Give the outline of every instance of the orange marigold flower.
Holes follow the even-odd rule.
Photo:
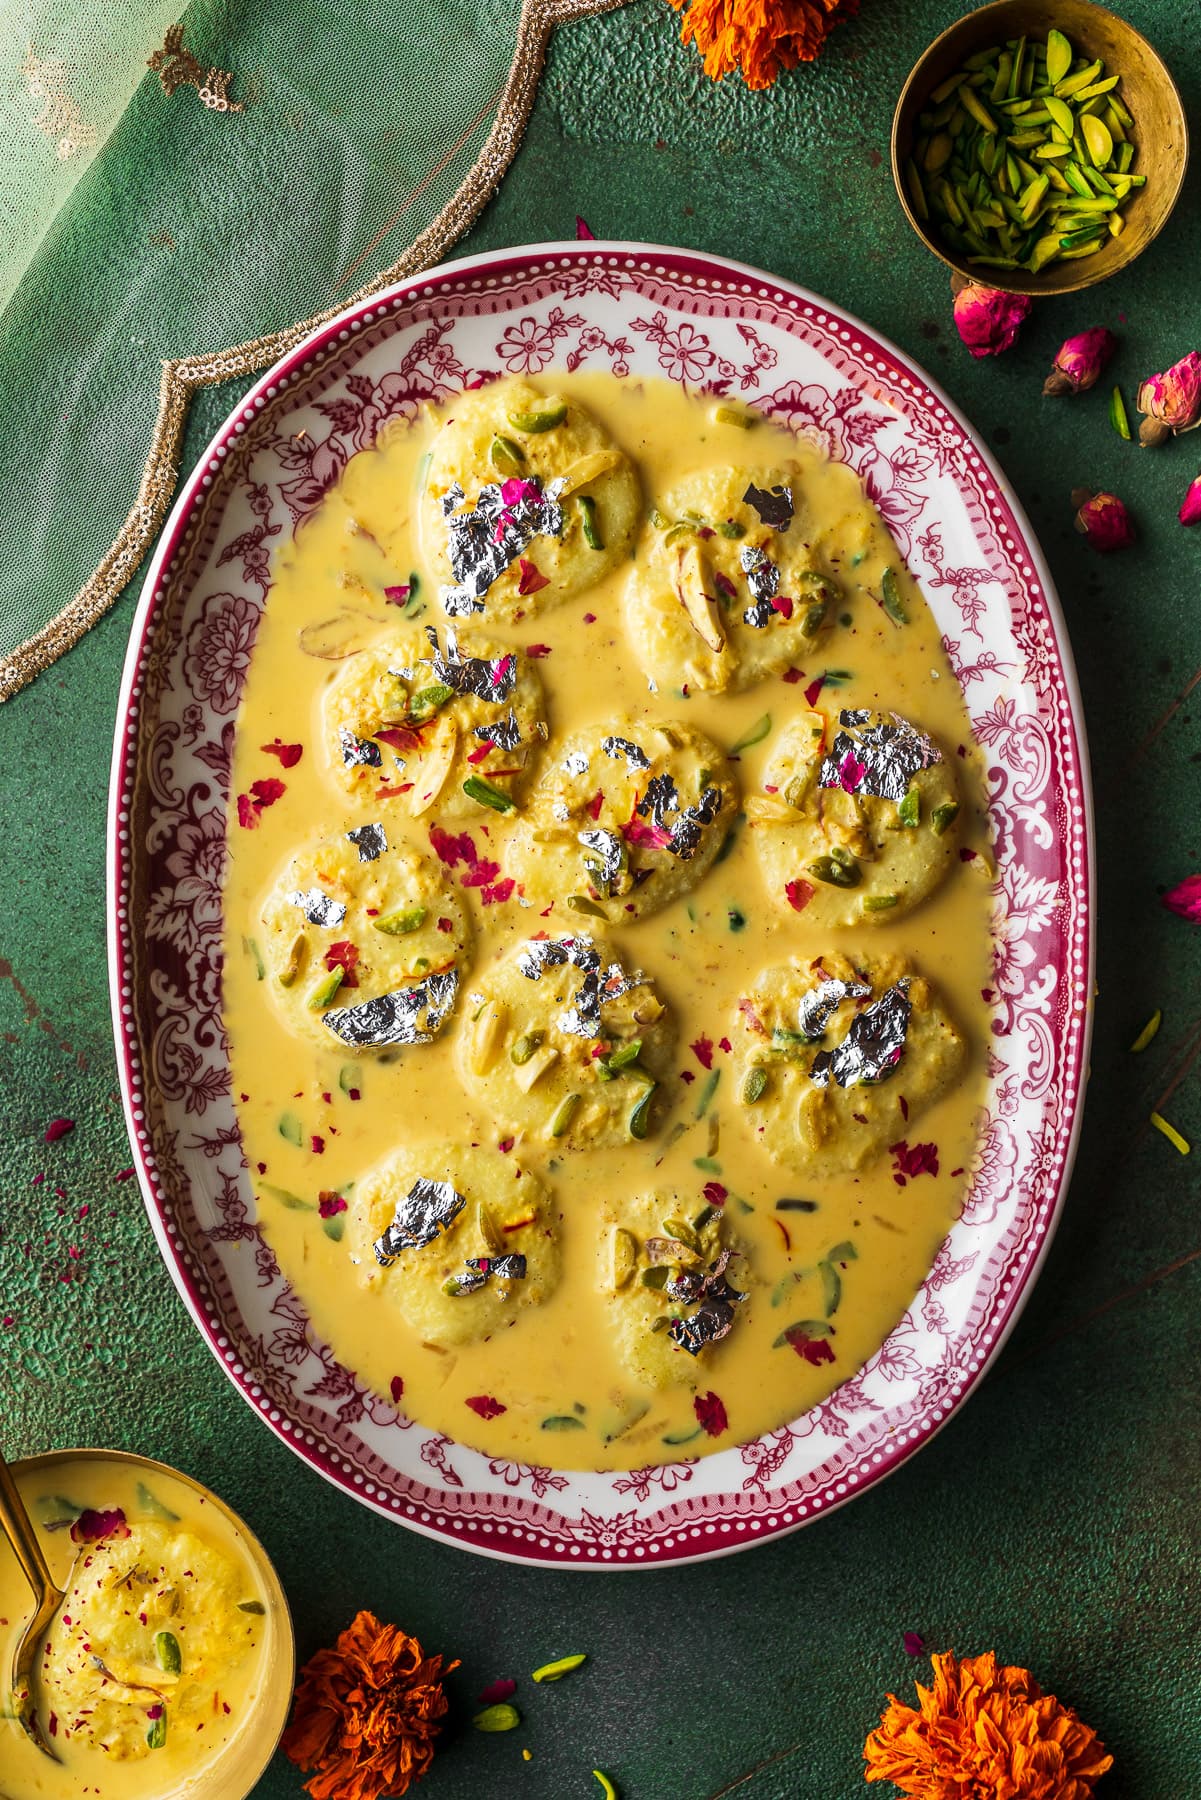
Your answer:
[[[433,1741],[448,1707],[441,1678],[459,1666],[457,1660],[443,1667],[441,1656],[426,1657],[418,1640],[362,1610],[331,1648],[320,1649],[302,1669],[291,1719],[281,1745],[298,1768],[317,1771],[305,1785],[313,1800],[380,1800],[380,1796],[401,1796],[428,1771],[434,1755]]]
[[[684,43],[695,42],[704,59],[705,73],[716,81],[739,66],[749,89],[771,87],[781,70],[816,58],[834,24],[858,12],[859,0],[689,0],[669,0],[677,10],[687,6],[681,33]]]
[[[1113,1764],[1095,1732],[1053,1696],[1043,1694],[1027,1669],[999,1666],[992,1652],[958,1662],[953,1654],[933,1655],[934,1683],[928,1690],[918,1685],[918,1710],[900,1703],[892,1694],[879,1727],[869,1735],[864,1750],[867,1782],[890,1780],[911,1800],[1090,1800],[1096,1782]]]

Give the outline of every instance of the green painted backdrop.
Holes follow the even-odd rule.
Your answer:
[[[901,1632],[1026,1663],[1100,1729],[1119,1761],[1104,1800],[1177,1800],[1196,1789],[1199,1511],[1196,1449],[1201,1387],[1201,1229],[1194,1169],[1147,1126],[1154,1103],[1201,1144],[1201,1101],[1191,1063],[1201,1041],[1200,934],[1160,908],[1158,893],[1201,863],[1196,710],[1185,694],[1197,662],[1201,533],[1180,530],[1174,510],[1201,457],[1201,437],[1151,453],[1123,443],[1107,427],[1104,394],[1044,402],[1040,380],[1064,335],[1100,322],[1118,331],[1124,389],[1201,343],[1199,188],[1194,170],[1170,228],[1134,269],[1091,296],[1042,304],[1007,357],[974,363],[953,336],[945,275],[908,232],[892,194],[885,153],[893,97],[921,48],[961,9],[942,0],[868,0],[814,68],[797,71],[767,97],[704,84],[659,0],[559,33],[524,149],[465,251],[571,234],[579,211],[598,233],[727,252],[809,285],[889,334],[951,391],[1011,476],[1050,557],[1076,648],[1093,748],[1101,902],[1098,1020],[1083,1143],[1066,1215],[1041,1282],[997,1368],[959,1418],[904,1470],[850,1507],[783,1542],[710,1566],[653,1574],[548,1575],[482,1561],[415,1537],[358,1509],[302,1466],[256,1422],[200,1343],[158,1259],[128,1164],[107,1021],[102,833],[111,733],[132,594],[64,661],[0,712],[0,1027],[4,1042],[0,1183],[0,1411],[9,1454],[76,1442],[121,1445],[165,1458],[217,1485],[266,1541],[292,1597],[302,1655],[368,1604],[464,1662],[451,1684],[455,1714],[425,1791],[434,1799],[589,1796],[593,1764],[610,1769],[628,1800],[850,1800],[861,1793],[859,1747],[886,1691],[922,1671],[902,1653]],[[546,1691],[523,1685],[527,1724],[509,1737],[476,1737],[464,1722],[483,1683],[577,1648],[590,1653],[584,1672]],[[1123,8],[1170,60],[1195,121],[1201,87],[1195,0],[1129,0]],[[1139,547],[1102,561],[1072,533],[1068,492],[1078,482],[1115,487],[1137,515]],[[228,388],[201,400],[190,425],[193,458],[236,397]],[[258,1791],[265,1800],[300,1795],[300,1778],[279,1758]],[[1135,1059],[1126,1046],[1156,1005],[1165,1024],[1152,1049]],[[46,1148],[41,1131],[58,1112],[78,1121],[71,1137]]]

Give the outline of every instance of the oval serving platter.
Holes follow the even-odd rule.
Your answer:
[[[559,1567],[653,1566],[725,1554],[796,1528],[868,1488],[926,1442],[977,1384],[1011,1328],[1046,1253],[1071,1171],[1087,1063],[1092,973],[1091,802],[1079,698],[1064,624],[1044,562],[1014,496],[965,422],[926,375],[859,323],[808,292],[738,263],[654,246],[595,242],[530,247],[459,260],[360,303],[304,341],[244,397],[196,466],[158,543],[133,625],[118,712],[110,804],[109,911],[111,990],[123,1099],[142,1190],[159,1247],[185,1303],[226,1373],[274,1432],[340,1489],[413,1529],[489,1555]],[[866,1366],[804,1417],[736,1450],[623,1473],[569,1473],[490,1458],[418,1425],[357,1381],[318,1339],[260,1232],[234,1114],[220,1007],[225,811],[236,715],[277,543],[306,517],[381,425],[494,373],[543,373],[586,365],[727,393],[776,417],[858,472],[930,602],[987,761],[996,847],[993,1008],[986,1115],[965,1206],[907,1314]]]

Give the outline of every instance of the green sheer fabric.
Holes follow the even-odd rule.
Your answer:
[[[3,31],[0,116],[11,149],[0,186],[0,300],[8,295],[0,321],[0,500],[6,550],[0,562],[0,660],[42,627],[72,599],[111,545],[136,495],[157,412],[161,359],[220,349],[292,324],[338,302],[395,260],[443,208],[470,170],[495,119],[517,40],[521,0],[196,0],[182,16],[182,43],[201,67],[230,71],[229,96],[243,111],[213,111],[185,84],[168,97],[147,65],[173,15],[150,0],[28,0],[9,12]],[[58,100],[28,92],[34,61],[57,86]],[[79,149],[61,150],[71,119],[78,114]]]

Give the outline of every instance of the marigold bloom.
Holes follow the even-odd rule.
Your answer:
[[[858,12],[859,0],[690,0],[669,0],[677,10],[687,6],[680,36],[685,43],[694,42],[703,57],[706,75],[717,81],[739,66],[747,86],[754,91],[771,86],[781,71],[816,58],[834,25]]]
[[[867,1782],[892,1781],[909,1800],[1090,1800],[1096,1782],[1113,1764],[1095,1732],[1053,1696],[1044,1695],[1028,1670],[1000,1666],[992,1653],[960,1661],[951,1653],[933,1656],[934,1681],[930,1689],[917,1686],[918,1708],[904,1705],[891,1695],[880,1725],[868,1737],[864,1751]]]
[[[441,1656],[426,1657],[418,1640],[362,1610],[331,1648],[320,1649],[301,1670],[292,1717],[281,1743],[285,1752],[300,1769],[316,1771],[305,1785],[313,1800],[380,1800],[381,1796],[401,1796],[428,1772],[434,1753],[433,1741],[448,1707],[441,1678],[458,1666],[457,1660],[443,1667]]]

